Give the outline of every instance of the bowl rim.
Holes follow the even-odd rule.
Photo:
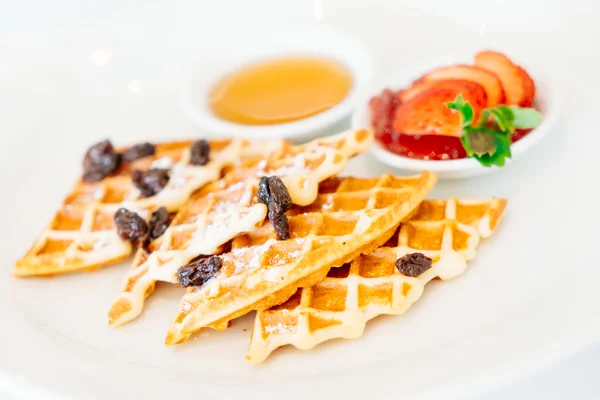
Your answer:
[[[380,81],[370,89],[368,94],[363,97],[353,113],[351,123],[353,129],[366,128],[371,129],[369,103],[370,98],[388,87],[399,88],[406,86],[427,72],[439,67],[463,63],[471,63],[474,53],[470,57],[461,55],[460,57],[433,57],[407,66],[400,69],[395,73]],[[551,129],[555,124],[558,118],[559,98],[556,82],[552,82],[546,75],[520,62],[531,74],[536,84],[536,97],[533,105],[542,103],[543,113],[543,119],[541,124],[524,137],[511,146],[512,158],[507,160],[506,166],[541,140]],[[434,172],[465,172],[480,168],[491,171],[499,169],[491,167],[485,167],[471,157],[453,160],[426,160],[414,159],[396,154],[388,150],[381,144],[376,139],[370,149],[377,159],[386,164],[397,168],[414,171],[428,170]]]
[[[306,136],[311,136],[349,116],[369,89],[373,77],[374,61],[371,53],[362,41],[350,35],[330,30],[302,30],[284,33],[278,37],[276,44],[261,42],[253,44],[255,48],[252,53],[227,61],[214,79],[209,82],[191,78],[184,87],[183,110],[190,120],[213,136],[223,136],[247,139],[296,139]],[[236,69],[241,64],[247,64],[271,58],[277,58],[289,56],[305,56],[305,55],[329,58],[342,63],[353,74],[353,85],[350,91],[342,101],[333,107],[310,117],[290,122],[268,125],[247,125],[229,122],[214,115],[206,105],[205,101],[199,106],[200,101],[194,101],[195,85],[200,85],[205,90],[212,87],[216,81]],[[285,48],[280,44],[289,39]],[[321,47],[308,46],[309,43],[317,44]]]

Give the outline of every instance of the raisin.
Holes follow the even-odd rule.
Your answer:
[[[155,154],[155,146],[151,143],[145,142],[147,143],[143,143],[137,144],[129,148],[122,153],[122,157],[123,161],[128,162],[132,162],[138,159],[153,155]]]
[[[266,177],[264,176],[260,178],[258,186],[257,201],[267,205],[268,209],[268,218],[272,225],[276,234],[284,241],[290,238],[288,221],[285,213],[292,207],[292,201],[288,191],[283,182],[279,177],[275,176]]]
[[[432,259],[428,257],[421,253],[412,253],[404,256],[398,259],[395,264],[399,271],[403,274],[410,277],[416,277],[428,270],[432,267]]]
[[[290,238],[289,226],[287,216],[282,213],[276,213],[269,211],[268,216],[269,220],[273,227],[275,232],[281,240],[286,240]]]
[[[145,220],[137,214],[124,208],[119,208],[115,214],[114,218],[117,228],[119,234],[123,240],[134,241],[144,238],[148,233],[148,226]]]
[[[161,207],[152,213],[149,223],[149,239],[152,240],[156,239],[164,234],[170,223],[169,217],[169,213],[165,207]]]
[[[222,260],[217,256],[211,256],[199,259],[179,268],[177,276],[181,287],[201,286],[208,280],[215,276],[222,266]]]
[[[104,141],[97,143],[89,148],[85,155],[83,162],[84,171],[82,179],[86,182],[97,182],[114,172],[119,168],[121,161],[121,156],[117,153],[109,140],[104,140]]]
[[[257,200],[257,201],[266,205],[268,205],[270,197],[269,191],[269,187],[268,183],[270,178],[266,176],[262,176],[259,181],[258,187]]]
[[[160,192],[167,184],[169,180],[169,170],[165,169],[154,168],[146,171],[134,170],[132,174],[132,180],[135,187],[139,189],[143,197],[150,197]]]
[[[276,176],[271,176],[268,183],[270,199],[270,203],[272,201],[278,204],[281,209],[281,212],[286,212],[290,209],[292,204],[292,200],[290,195],[282,180]]]
[[[204,166],[209,162],[210,148],[208,141],[204,139],[201,139],[196,141],[191,145],[190,150],[190,165]]]
[[[276,176],[268,177],[264,176],[260,178],[258,186],[257,201],[268,206],[271,201],[273,201],[279,205],[283,212],[287,212],[292,206],[292,200],[282,180]]]

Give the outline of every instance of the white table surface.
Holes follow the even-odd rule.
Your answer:
[[[561,47],[571,52],[566,56],[556,56],[557,68],[569,69],[569,63],[590,63],[589,68],[600,70],[597,57],[589,52],[596,49],[600,39],[597,20],[600,15],[600,3],[589,1],[576,2],[556,1],[497,0],[488,1],[460,0],[452,2],[433,1],[421,2],[421,7],[428,8],[427,15],[433,18],[447,14],[461,26],[479,33],[479,44],[494,39],[501,43],[503,35],[509,31],[513,38],[533,32],[543,32],[549,40],[536,51],[552,52],[554,48]],[[149,9],[154,12],[164,6],[161,1],[151,1],[143,6],[141,1],[133,0],[124,8],[118,0],[109,0],[92,4],[85,1],[58,0],[54,1],[38,1],[6,2],[0,15],[0,43],[3,38],[10,37],[12,42],[21,35],[34,44],[36,35],[43,35],[45,31],[52,32],[59,31],[66,26],[94,19],[105,21],[129,15],[137,15],[140,19],[132,19],[131,24],[143,23],[143,14]],[[493,400],[542,398],[547,399],[600,399],[600,379],[596,377],[600,364],[600,345],[596,345],[554,365],[486,395],[480,398]],[[386,57],[384,50],[389,43],[380,33],[360,27],[357,34],[373,47],[374,54],[381,59]],[[340,9],[342,3],[350,7],[357,4],[348,0],[344,3],[325,0],[322,4],[323,21],[330,21],[331,25],[349,29],[343,19],[328,15],[329,7]],[[297,9],[301,16],[311,16],[314,12],[314,2],[307,0],[297,0],[292,4],[286,2],[287,11]],[[206,2],[195,6],[218,7],[217,2]],[[376,1],[377,6],[385,8],[392,2]],[[575,40],[565,38],[566,33],[570,34]],[[380,71],[387,70],[384,62]],[[4,395],[0,394],[0,399],[9,399]],[[396,1],[395,3],[411,3],[406,1]],[[269,3],[273,8],[277,8],[274,3]],[[455,12],[458,6],[462,12]]]
[[[600,398],[600,381],[597,377],[597,372],[600,367],[600,344],[590,349],[586,350],[543,371],[539,371],[531,376],[497,389],[492,392],[476,398],[482,400],[504,400],[508,399],[517,400],[541,399],[550,400],[574,399],[579,400],[590,400]],[[0,393],[0,400],[16,400],[16,399]],[[313,398],[318,400],[318,395]]]

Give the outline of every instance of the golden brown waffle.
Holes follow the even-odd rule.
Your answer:
[[[280,153],[275,153],[269,158],[264,158],[257,163],[254,159],[244,167],[231,168],[224,178],[203,189],[202,193],[205,194],[234,185],[256,180],[261,176],[268,176],[275,175],[281,177],[285,184],[294,204],[301,205],[308,205],[316,198],[320,182],[342,171],[345,167],[348,159],[366,151],[373,141],[373,135],[372,131],[362,129],[358,130],[350,130],[336,135],[314,140],[305,144],[299,145],[286,144]],[[307,176],[313,179],[306,179]]]
[[[186,141],[158,144],[154,155],[137,160],[132,163],[123,165],[117,173],[96,183],[86,183],[80,180],[64,201],[62,207],[55,215],[50,225],[46,228],[26,255],[16,263],[14,274],[18,276],[43,275],[54,275],[73,271],[94,269],[126,258],[131,252],[131,245],[120,238],[115,229],[113,215],[118,208],[123,207],[136,212],[146,219],[159,207],[164,206],[171,212],[178,210],[188,199],[193,192],[207,183],[218,179],[224,167],[241,161],[244,157],[255,158],[262,150],[263,158],[275,151],[280,151],[284,146],[283,141],[253,143],[243,140],[211,140],[210,144],[211,150],[211,161],[204,166],[189,165],[189,148],[192,142]],[[145,170],[151,167],[170,168],[170,178],[166,187],[155,196],[143,198],[132,183],[131,172],[135,169]]]
[[[384,243],[404,217],[409,215],[421,202],[436,180],[433,174],[426,172],[417,177],[401,178],[385,175],[376,179],[341,178],[333,179],[322,185],[323,191],[310,206],[293,210],[288,218],[291,238],[284,241],[278,240],[270,224],[233,239],[231,251],[220,256],[223,265],[218,274],[208,283],[200,287],[188,288],[181,302],[179,315],[170,327],[166,340],[167,345],[181,343],[196,331],[208,326],[221,329],[231,320],[254,310],[263,310],[287,300],[299,287],[309,287],[323,279],[332,265],[341,265],[357,257],[360,252],[369,252]]]
[[[426,283],[437,277],[446,280],[462,274],[469,260],[475,256],[475,250],[481,237],[489,237],[495,229],[506,205],[506,199],[479,200],[449,199],[444,201],[424,201],[410,220],[402,225],[386,245],[369,254],[358,257],[348,265],[331,269],[325,279],[313,286],[300,289],[284,303],[257,314],[247,358],[254,363],[262,362],[276,348],[289,344],[301,349],[309,349],[324,341],[336,338],[356,338],[362,335],[366,322],[380,314],[403,314],[422,294]],[[417,277],[411,277],[401,274],[394,264],[399,257],[416,252],[420,252],[433,259],[433,266]]]
[[[267,213],[267,207],[256,200],[259,178],[264,175],[277,175],[283,180],[294,204],[305,205],[313,202],[317,196],[319,183],[343,170],[348,158],[366,150],[373,140],[372,132],[364,130],[343,132],[344,133],[298,146],[287,145],[283,151],[252,165],[248,165],[244,168],[235,168],[222,179],[202,189],[183,207],[165,233],[150,249],[150,254],[140,250],[124,281],[121,292],[109,310],[109,324],[116,326],[128,322],[141,313],[145,298],[151,294],[157,281],[177,283],[177,270],[196,256],[217,253],[222,245],[241,233],[251,231],[263,222]]]

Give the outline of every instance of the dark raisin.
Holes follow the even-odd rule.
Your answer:
[[[260,178],[258,186],[257,201],[267,205],[268,209],[268,218],[280,239],[285,240],[290,238],[288,221],[285,213],[292,207],[292,201],[288,191],[283,182],[279,177],[275,176],[266,177],[264,176]]]
[[[282,211],[282,212],[286,212],[290,209],[292,204],[292,200],[290,195],[282,180],[276,176],[272,176],[268,178],[268,185],[269,189],[270,201],[273,201],[278,204]]]
[[[146,171],[134,170],[132,174],[132,180],[135,187],[139,189],[143,197],[150,197],[160,192],[167,184],[169,180],[169,170],[165,169],[154,168]]]
[[[115,214],[114,218],[117,228],[119,234],[123,240],[134,241],[144,238],[148,233],[148,226],[145,220],[137,214],[124,208],[119,208]]]
[[[169,217],[169,213],[165,207],[161,207],[152,213],[149,223],[149,236],[150,240],[156,239],[164,234],[170,223]]]
[[[269,190],[269,177],[265,176],[262,176],[259,181],[258,187],[257,200],[257,201],[266,205],[268,205],[270,197]]]
[[[412,277],[416,277],[428,270],[432,267],[432,259],[427,257],[421,253],[412,253],[404,256],[398,259],[395,264],[399,271],[404,275]]]
[[[222,266],[222,260],[217,256],[210,256],[187,264],[179,268],[177,276],[181,287],[199,286],[203,285],[206,281],[215,276]]]
[[[287,216],[283,213],[277,213],[270,210],[268,213],[269,220],[273,227],[275,232],[281,240],[286,240],[290,238],[289,227]]]
[[[86,182],[95,182],[100,181],[118,169],[121,162],[121,156],[115,152],[114,148],[109,140],[104,140],[104,141],[97,143],[89,148],[85,155],[83,162],[84,171],[82,179]]]
[[[154,144],[146,142],[147,143],[143,143],[137,144],[127,149],[122,153],[122,157],[123,161],[128,162],[132,162],[138,159],[145,157],[150,156],[155,154],[155,148]]]
[[[191,145],[190,150],[190,165],[204,166],[209,162],[210,148],[208,141],[204,139],[201,139],[196,141]]]

